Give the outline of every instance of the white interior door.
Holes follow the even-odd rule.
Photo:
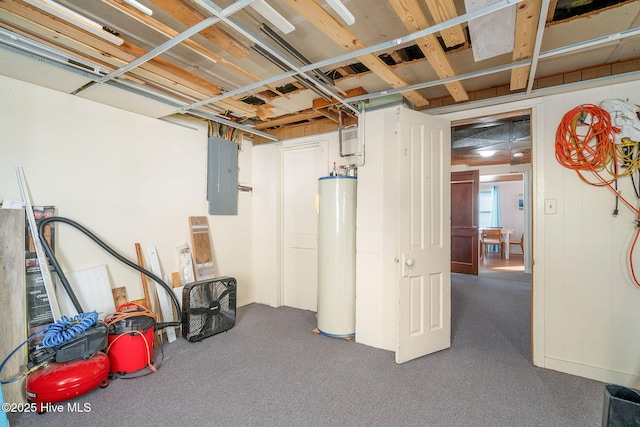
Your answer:
[[[306,310],[317,311],[317,269],[318,245],[317,241],[318,217],[315,205],[315,197],[318,192],[318,178],[326,174],[328,162],[327,154],[319,144],[308,146],[283,149],[282,153],[283,177],[283,221],[282,225],[283,235],[283,305]]]
[[[450,120],[430,116],[412,110],[402,109],[398,123],[400,150],[399,170],[400,198],[398,230],[398,257],[401,264],[398,294],[399,298],[396,362],[401,363],[450,347],[451,337],[450,227]]]

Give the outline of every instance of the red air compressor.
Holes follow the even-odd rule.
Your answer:
[[[138,371],[148,366],[151,370],[156,371],[153,362],[153,343],[154,329],[156,325],[156,317],[154,313],[135,303],[127,303],[118,307],[116,312],[109,315],[104,319],[108,328],[107,347],[106,352],[110,360],[110,370],[112,374],[123,375]]]
[[[168,327],[181,325],[181,312],[178,300],[170,287],[157,276],[123,257],[108,246],[86,228],[72,220],[61,217],[51,217],[43,219],[38,225],[39,236],[46,254],[79,315],[78,323],[82,323],[87,314],[91,317],[95,314],[94,324],[78,332],[74,338],[42,349],[37,353],[30,356],[32,366],[42,365],[46,367],[31,373],[27,381],[27,399],[36,403],[39,413],[46,409],[45,404],[64,401],[76,397],[89,391],[96,387],[107,387],[110,372],[131,372],[141,369],[147,365],[155,371],[151,358],[153,354],[153,332]],[[48,242],[43,238],[45,226],[51,222],[63,222],[79,230],[115,258],[152,279],[167,291],[176,309],[178,320],[156,324],[155,314],[139,306],[132,311],[119,313],[119,317],[110,318],[109,326],[113,328],[107,337],[106,322],[97,321],[97,313],[84,313]],[[69,330],[77,326],[75,320],[72,325],[64,324],[59,335],[67,335]],[[109,357],[103,351],[108,340]],[[115,366],[111,369],[110,357],[114,359]],[[6,359],[0,366],[1,371]]]
[[[107,387],[109,379],[109,359],[102,351],[106,346],[107,329],[104,323],[98,320],[98,313],[94,311],[87,313],[82,313],[72,318],[63,317],[45,329],[41,347],[31,352],[28,366],[30,370],[34,370],[29,376],[26,382],[26,393],[28,400],[37,404],[36,411],[41,412],[46,411],[46,404],[60,402],[76,397],[89,391],[98,386]]]
[[[29,375],[26,386],[26,393],[29,401],[36,403],[36,412],[46,412],[48,404],[60,402],[75,398],[88,392],[99,386],[103,388],[108,385],[109,377],[109,359],[103,352],[97,352],[89,359],[63,363],[51,362]]]

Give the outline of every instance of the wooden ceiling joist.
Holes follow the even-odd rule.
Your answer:
[[[343,126],[349,125],[357,123],[357,118],[352,114],[350,110],[344,110],[341,118],[339,117],[339,113],[334,110],[336,106],[340,108],[340,102],[335,99],[328,101],[323,98],[315,98],[312,103],[312,109],[318,112],[336,123],[340,123],[342,121]],[[348,90],[345,97],[346,99],[357,96],[360,96],[368,93],[365,89],[360,87]]]
[[[533,57],[538,24],[542,5],[542,0],[524,0],[517,4],[514,40],[514,45],[512,61],[515,62]],[[517,67],[511,71],[510,90],[513,91],[523,89],[527,86],[528,79],[530,71],[530,66]]]
[[[280,140],[283,140],[319,134],[334,131],[338,129],[338,125],[330,119],[320,119],[305,123],[301,123],[283,128],[265,131],[267,133],[274,136]],[[254,144],[273,142],[261,136],[253,136]]]
[[[315,111],[316,111],[321,114],[325,117],[331,120],[337,124],[340,123],[340,118],[338,113],[334,111],[327,107],[327,108],[316,109]]]
[[[306,121],[318,118],[323,116],[322,114],[312,109],[308,109],[296,113],[280,116],[276,118],[266,121],[257,121],[254,125],[255,130],[263,130],[276,127],[288,125],[299,122]]]
[[[442,48],[435,35],[432,34],[419,38],[416,42],[431,65],[438,76],[443,79],[455,76],[455,73]],[[403,23],[409,32],[416,32],[428,28],[429,24],[417,0],[388,0]],[[459,102],[468,100],[468,94],[460,81],[444,84],[455,101]]]
[[[257,107],[256,111],[256,115],[262,120],[266,120],[273,115],[273,111],[270,105],[266,104]]]
[[[152,0],[151,3],[158,7],[182,23],[190,27],[197,24],[207,18],[205,16],[192,7],[186,2],[179,0]],[[236,58],[242,58],[248,55],[248,49],[239,41],[234,38],[223,30],[214,25],[207,28],[199,33],[210,41],[224,50]]]
[[[7,22],[35,36],[48,40],[55,40],[57,43],[46,43],[54,48],[61,48],[92,63],[108,64],[112,67],[117,69],[134,60],[135,56],[120,50],[117,46],[70,26],[51,17],[12,1],[0,2],[0,7],[10,12],[2,16],[3,21]],[[161,70],[150,62],[125,74],[125,77],[132,75],[157,81],[160,85],[180,86],[177,76],[173,76],[170,70]],[[210,88],[203,92],[196,92],[190,85],[182,88],[187,94],[201,97],[206,96],[207,92],[211,92]]]
[[[458,16],[453,0],[425,0],[428,9],[436,24],[452,19]],[[453,47],[462,44],[466,42],[466,38],[464,30],[461,25],[454,25],[440,32],[440,34],[446,46]]]
[[[400,64],[409,60],[409,57],[407,53],[404,49],[398,49],[398,50],[391,52],[389,55],[393,60],[396,64]]]
[[[178,35],[179,32],[163,24],[157,20],[129,6],[122,0],[102,0],[106,3],[134,19],[135,19],[168,38],[172,38]],[[204,58],[214,62],[219,63],[255,82],[260,81],[257,77],[220,56],[191,39],[187,39],[182,42],[183,45]]]
[[[366,48],[366,45],[327,12],[314,0],[286,0],[287,4],[313,24],[332,40],[343,48],[348,51],[355,51],[361,49]],[[408,86],[408,83],[399,76],[386,64],[377,56],[373,54],[368,54],[358,57],[358,60],[393,88],[399,88]],[[416,105],[420,107],[428,105],[428,101],[418,92],[414,90],[405,92],[404,96]]]
[[[147,15],[129,6],[122,0],[102,0],[122,12],[135,19],[152,29],[169,38],[173,38],[179,34],[178,32]],[[182,42],[183,45],[207,59],[220,64],[241,75],[252,81],[256,82],[261,79],[204,47],[191,39],[187,39]],[[231,100],[226,101],[236,106],[236,111],[243,105]],[[252,110],[239,110],[249,112]],[[275,89],[269,86],[269,89]]]
[[[12,0],[0,1],[0,7],[10,13],[3,14],[2,19],[33,34],[49,40],[55,40],[55,46],[60,46],[91,62],[95,60],[107,63],[118,69],[146,53],[143,49],[125,41],[121,46],[117,46],[36,9],[27,6],[23,3]],[[172,93],[176,91],[199,100],[220,94],[222,90],[217,86],[157,57],[142,64],[138,67],[128,72],[124,76],[132,75],[155,82],[160,87],[170,88]],[[255,108],[240,101],[230,100],[225,100],[224,109],[230,109],[240,114],[254,114]]]
[[[337,68],[337,71],[344,77],[356,74],[358,73],[352,69],[349,65],[345,65],[347,66],[344,66]]]
[[[323,98],[315,98],[312,103],[312,109],[319,109],[339,105],[340,103],[338,100],[334,99],[332,101],[328,101]],[[354,97],[365,95],[368,93],[363,87],[357,87],[359,88],[348,89],[344,98],[347,99]]]
[[[324,116],[330,120],[332,120],[337,123],[340,123],[340,118],[334,107],[340,108],[342,104],[336,99],[329,101],[323,98],[317,98],[313,100],[311,108]],[[347,99],[353,97],[367,94],[367,91],[360,87],[349,89],[345,97]],[[343,125],[347,123],[352,125],[354,118],[357,119],[350,110],[344,110],[344,114],[342,116]]]
[[[546,22],[549,23],[552,21],[554,16],[558,1],[559,0],[550,0],[550,1],[547,13]]]

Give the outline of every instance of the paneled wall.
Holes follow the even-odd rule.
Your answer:
[[[615,198],[607,188],[587,185],[574,172],[561,166],[555,158],[555,134],[562,117],[570,110],[582,104],[596,104],[609,99],[621,99],[640,104],[640,81],[631,82],[462,112],[446,115],[453,120],[478,117],[532,107],[533,193],[533,317],[532,322],[534,363],[539,366],[598,380],[636,387],[640,386],[640,310],[640,288],[632,282],[629,255],[636,226],[636,215],[620,203],[618,216],[614,216]],[[637,207],[638,201],[629,178],[623,178],[618,183],[620,191]],[[545,213],[544,207],[547,200],[556,200],[557,213]],[[640,266],[640,253],[636,250],[633,261]]]

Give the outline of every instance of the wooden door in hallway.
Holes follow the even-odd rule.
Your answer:
[[[456,273],[478,275],[478,219],[479,171],[475,170],[451,172],[451,272]]]

